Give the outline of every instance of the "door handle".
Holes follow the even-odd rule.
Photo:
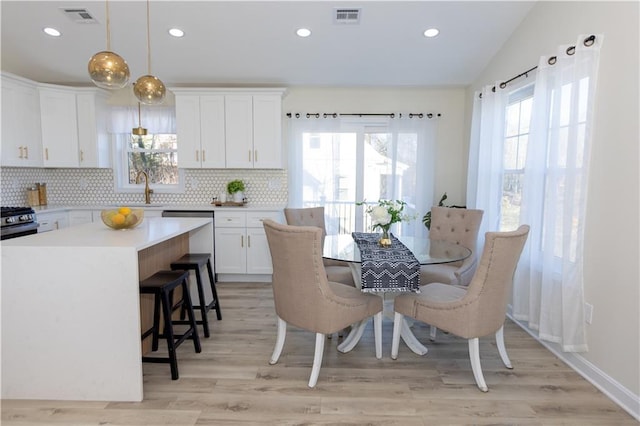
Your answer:
[[[28,147],[25,146],[24,149],[25,153],[25,157],[23,158],[28,159]]]
[[[244,236],[241,236],[241,247],[244,247]]]
[[[24,149],[21,145],[19,148],[19,158],[22,159],[23,159],[23,151]]]

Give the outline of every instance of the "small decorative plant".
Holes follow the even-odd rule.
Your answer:
[[[423,216],[422,221],[426,228],[430,230],[431,222],[431,210],[430,210]],[[445,207],[444,202],[447,198],[447,196],[446,191],[441,198],[438,204],[439,207],[460,208],[466,208],[466,206],[462,206],[454,205],[446,206]]]
[[[241,180],[236,179],[231,181],[227,184],[227,192],[230,194],[234,194],[237,192],[244,192],[245,190],[245,185],[243,181]]]

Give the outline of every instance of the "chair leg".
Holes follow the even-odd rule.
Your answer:
[[[308,386],[312,388],[316,386],[321,366],[323,355],[325,338],[326,338],[324,334],[320,333],[316,333],[316,337],[314,358],[312,370]]]
[[[275,347],[269,362],[272,365],[277,363],[283,349],[286,335],[286,329],[287,325],[285,321],[278,317],[277,330],[277,335]]]
[[[404,319],[403,315],[397,312],[395,312],[394,318],[394,322],[392,339],[392,343],[391,358],[395,360],[398,356],[399,344],[401,331],[401,327]]]
[[[362,336],[367,323],[367,319],[358,322],[356,327],[354,323],[352,330],[347,337],[337,348],[341,353],[346,353],[352,350],[358,343]],[[355,332],[353,331],[355,327]]]
[[[435,341],[436,339],[437,329],[438,328],[432,325],[430,327],[430,339],[431,341]]]
[[[203,328],[203,333],[205,338],[210,338],[210,333],[208,323],[207,310],[207,306],[205,302],[205,297],[203,288],[202,279],[199,267],[196,267],[195,270],[197,290],[198,290],[198,298],[199,304],[196,308],[200,310],[201,317],[201,321]]]
[[[172,296],[163,291],[161,295],[162,301],[162,305],[163,315],[165,323],[164,334],[167,342],[168,356],[170,367],[172,380],[177,380],[179,377],[177,362],[175,342],[173,331],[171,315],[172,311],[171,307],[172,305]]]
[[[479,338],[473,338],[468,340],[469,353],[471,365],[475,380],[479,389],[484,392],[488,392],[488,388],[484,379],[481,367],[479,353]]]
[[[374,335],[376,354],[376,359],[382,359],[382,312],[378,312],[374,317]]]
[[[212,267],[210,259],[208,259],[206,264],[207,268],[207,271],[210,282],[213,299],[215,303],[215,307],[217,320],[221,320],[222,318],[221,313],[221,309],[217,293]]]
[[[504,326],[501,326],[499,330],[496,333],[496,341],[499,353],[505,367],[509,369],[513,368],[510,360],[507,353],[504,341]]]

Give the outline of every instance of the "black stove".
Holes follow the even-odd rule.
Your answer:
[[[3,240],[37,233],[38,223],[37,223],[35,211],[30,207],[0,207],[0,216],[1,220],[0,233],[0,239]]]

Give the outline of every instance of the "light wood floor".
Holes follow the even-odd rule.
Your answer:
[[[360,425],[523,424],[530,425],[637,425],[635,420],[511,322],[505,326],[505,340],[514,369],[509,371],[502,366],[493,338],[480,341],[482,365],[490,391],[482,394],[475,385],[469,363],[466,341],[441,333],[435,343],[428,342],[428,326],[414,325],[415,335],[429,347],[429,353],[422,357],[412,354],[403,343],[396,361],[390,359],[392,323],[386,319],[383,328],[383,360],[377,360],[374,353],[372,324],[368,325],[365,335],[354,351],[344,355],[336,352],[337,336],[327,342],[318,384],[314,390],[307,387],[313,356],[314,334],[290,327],[280,363],[271,367],[268,363],[275,340],[275,316],[270,284],[222,283],[217,285],[221,300],[223,320],[218,322],[210,311],[211,338],[203,340],[203,353],[195,354],[189,341],[178,349],[180,379],[172,382],[167,364],[144,364],[144,401],[140,403],[2,400],[2,425]]]

